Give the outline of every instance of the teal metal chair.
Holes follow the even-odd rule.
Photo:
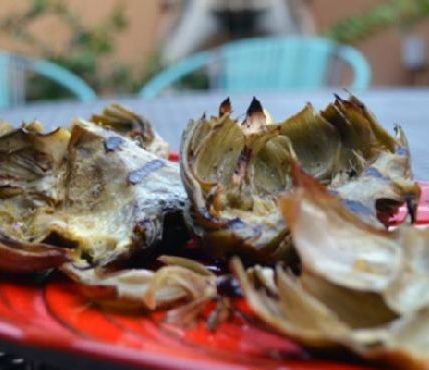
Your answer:
[[[168,67],[153,78],[139,91],[139,96],[146,99],[153,98],[172,86],[186,76],[202,69],[206,68],[210,77],[210,87],[235,92],[257,90],[279,90],[316,89],[340,83],[343,65],[348,65],[353,73],[353,80],[348,88],[352,90],[363,90],[369,87],[371,76],[371,71],[369,65],[363,55],[357,50],[351,47],[338,44],[330,40],[322,38],[291,37],[281,38],[262,38],[248,39],[232,42],[215,49],[197,53],[190,57]]]
[[[96,99],[96,94],[82,79],[59,65],[43,60],[26,58],[10,53],[0,51],[0,109],[8,108],[23,103],[25,99],[25,76],[28,71],[45,77],[59,84],[71,92],[78,100],[86,102]]]

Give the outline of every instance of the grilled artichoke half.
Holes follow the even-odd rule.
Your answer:
[[[160,242],[169,226],[164,222],[167,217],[173,223],[180,221],[186,195],[181,184],[178,165],[169,162],[143,149],[134,141],[92,123],[80,120],[73,123],[71,130],[59,129],[49,134],[42,134],[39,125],[34,124],[10,131],[0,137],[0,255],[7,257],[11,263],[1,262],[0,267],[9,271],[24,272],[35,271],[57,266],[68,260],[84,262],[89,266],[104,266],[123,258],[131,256],[135,250],[153,247]]]
[[[290,228],[296,250],[302,263],[302,272],[295,276],[278,264],[275,269],[255,266],[245,272],[239,260],[234,260],[232,266],[240,281],[247,301],[258,317],[272,328],[309,346],[320,347],[344,346],[367,358],[388,362],[387,368],[428,369],[429,365],[428,344],[429,324],[429,231],[403,225],[391,233],[365,223],[345,208],[342,203],[312,178],[298,170],[293,172],[298,185],[293,191],[279,199],[279,205]]]
[[[238,254],[257,261],[269,262],[285,258],[289,253],[290,240],[288,228],[283,221],[276,203],[277,195],[292,188],[291,164],[297,160],[305,171],[326,185],[343,199],[346,206],[368,222],[380,224],[377,218],[384,220],[406,199],[413,208],[419,193],[419,188],[412,179],[408,146],[402,130],[398,126],[396,138],[391,137],[374,119],[361,102],[354,97],[347,100],[338,98],[323,111],[318,114],[310,104],[297,114],[280,124],[271,124],[260,103],[254,98],[249,108],[245,120],[241,123],[231,118],[231,106],[228,99],[221,104],[218,117],[190,122],[182,137],[181,152],[181,175],[190,200],[188,222],[211,254],[221,258],[233,254]]]

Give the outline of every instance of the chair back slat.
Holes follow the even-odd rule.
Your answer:
[[[340,45],[328,39],[304,37],[298,37],[280,38],[259,38],[243,40],[229,43],[214,50],[195,54],[189,58],[167,68],[152,79],[140,90],[139,95],[144,98],[152,98],[178,81],[187,74],[191,73],[205,65],[209,66],[211,86],[215,88],[235,92],[254,90],[280,90],[319,89],[325,87],[331,82],[340,83],[341,79],[342,63],[350,66],[354,76],[350,89],[355,90],[364,90],[369,86],[371,75],[370,67],[360,52],[348,46]]]
[[[10,63],[9,58],[10,58],[9,54],[4,53],[0,52],[0,109],[7,108],[10,104],[10,86],[9,75],[10,77],[9,69]]]
[[[96,99],[96,94],[81,78],[64,68],[54,63],[42,60],[27,58],[5,52],[0,52],[0,110],[5,108],[24,103],[26,94],[26,79],[28,72],[31,72],[40,75],[57,83],[71,92],[78,100],[87,102]]]

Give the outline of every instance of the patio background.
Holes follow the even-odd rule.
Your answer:
[[[80,16],[86,25],[95,24],[108,15],[118,4],[122,4],[128,25],[126,29],[115,37],[116,49],[112,55],[107,56],[103,61],[103,68],[108,68],[115,63],[122,62],[129,66],[136,75],[141,76],[149,66],[157,50],[162,47],[164,41],[167,37],[180,11],[180,1],[144,0],[71,0],[66,2],[67,6],[74,12]],[[427,68],[412,72],[407,70],[402,62],[401,51],[401,43],[405,34],[399,27],[389,27],[378,32],[354,46],[363,51],[373,69],[373,84],[378,86],[395,85],[429,85],[429,80]],[[355,0],[351,1],[335,0],[307,0],[308,5],[314,19],[317,34],[323,34],[335,23],[347,17],[386,2],[382,0]],[[40,38],[48,41],[59,52],[64,51],[65,42],[69,36],[67,29],[56,17],[46,16],[31,25],[31,31]],[[16,42],[3,33],[0,37],[0,49],[12,50],[30,56],[42,56],[33,48]],[[410,34],[417,35],[423,40],[426,47],[425,54],[428,59],[429,31],[429,18],[406,30]],[[2,1],[0,16],[12,12],[23,10],[28,4],[28,0]]]

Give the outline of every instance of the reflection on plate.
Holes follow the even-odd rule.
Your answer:
[[[2,276],[0,282],[0,340],[67,354],[78,355],[127,366],[163,369],[279,369],[370,369],[362,365],[348,365],[344,362],[347,357],[342,354],[341,359],[321,360],[295,343],[263,329],[253,322],[252,317],[244,302],[237,300],[236,305],[239,309],[231,321],[220,325],[213,334],[207,329],[204,318],[193,327],[184,329],[164,322],[162,312],[146,316],[138,315],[127,315],[102,309],[91,305],[80,294],[75,284],[58,277],[52,277],[40,283],[31,282],[21,279],[12,281],[10,277]],[[422,183],[422,195],[417,220],[420,225],[429,224],[429,184]],[[396,219],[403,219],[405,214],[402,209]],[[54,356],[58,362],[61,356]]]

